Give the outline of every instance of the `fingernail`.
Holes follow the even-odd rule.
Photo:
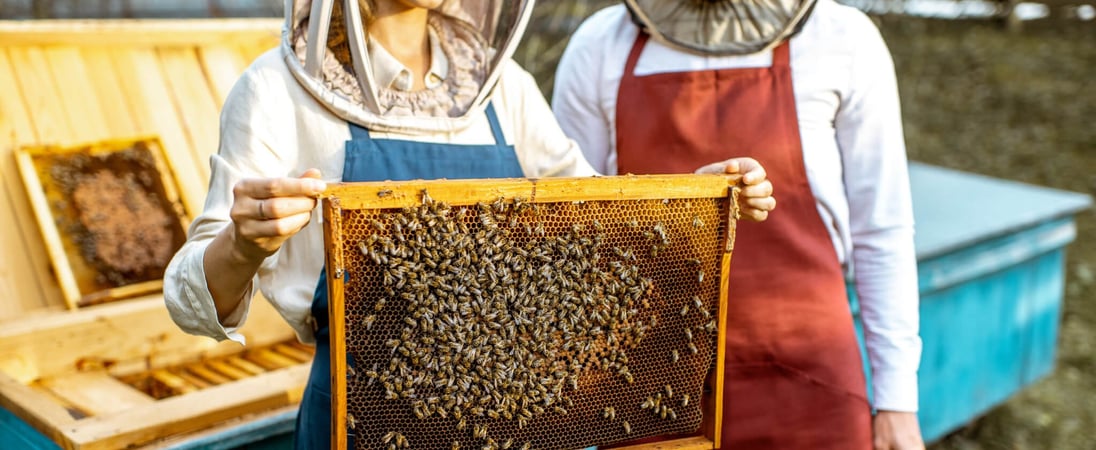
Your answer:
[[[311,180],[306,180],[306,187],[313,192],[317,194],[322,193],[326,188],[326,183],[320,180],[309,179]]]

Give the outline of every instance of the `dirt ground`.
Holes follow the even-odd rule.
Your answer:
[[[1029,183],[1096,195],[1096,88],[1096,23],[1046,20],[1026,23],[1022,33],[1010,34],[992,22],[926,20],[890,16],[876,20],[894,55],[901,92],[909,155],[912,160]],[[957,432],[930,446],[930,450],[1096,449],[1096,213],[1088,210],[1078,216],[1078,238],[1068,249],[1066,297],[1060,338],[1058,364],[1055,374],[1041,381]],[[533,24],[516,58],[539,80],[547,95],[551,95],[552,70],[570,32],[581,19],[609,1],[543,2],[537,7]]]
[[[1008,179],[1096,195],[1096,127],[1091,123],[1096,114],[1096,76],[1096,22],[1043,21],[1027,23],[1022,33],[1007,34],[994,24],[889,18],[878,21],[894,56],[902,98],[909,155],[912,160]],[[1053,374],[932,447],[936,450],[1018,449],[1096,449],[1096,265],[1096,213],[1090,210],[1077,216],[1078,237],[1068,249],[1066,297],[1059,344],[1058,367]]]

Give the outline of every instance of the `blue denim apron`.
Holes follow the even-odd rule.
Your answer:
[[[486,112],[496,143],[487,145],[457,145],[370,138],[368,130],[350,123],[351,140],[346,143],[345,162],[342,178],[344,182],[427,179],[447,178],[452,179],[519,178],[524,176],[513,146],[506,145],[493,105],[488,105]],[[328,303],[325,271],[321,272],[311,309],[316,325],[316,349],[309,380],[302,399],[296,425],[295,448],[299,450],[317,450],[330,448],[331,428],[330,351],[328,336]],[[350,447],[353,448],[353,430],[348,430]],[[369,423],[366,417],[359,424]],[[348,356],[348,365],[354,363]]]

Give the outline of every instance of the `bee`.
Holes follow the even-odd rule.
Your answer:
[[[689,394],[682,394],[681,406],[683,407],[687,407],[688,406],[690,397]]]
[[[681,311],[681,316],[685,316],[688,314],[689,306],[688,304],[684,304]]]
[[[698,296],[694,296],[693,299],[695,305],[698,310],[703,308],[703,303],[700,297]]]
[[[672,398],[673,394],[673,390],[671,386],[670,385],[666,385],[665,388],[667,398]]]
[[[398,432],[392,431],[390,431],[385,434],[382,438],[382,443],[388,444],[389,443],[394,439],[397,433]]]
[[[693,222],[693,226],[696,228],[701,228],[705,225],[703,221],[699,216],[695,216]]]
[[[671,352],[671,361],[675,363],[679,360],[679,353],[677,349],[673,349]]]
[[[377,197],[382,198],[388,197],[392,195],[393,191],[389,189],[385,189],[377,192]]]
[[[705,274],[703,270],[699,270],[697,276],[698,283],[703,283]]]
[[[356,430],[356,422],[352,414],[347,414],[347,427],[352,430]]]
[[[381,311],[384,307],[386,303],[386,301],[383,297],[379,299],[375,305],[374,309],[377,311]]]
[[[630,424],[626,421],[623,421],[622,424],[624,430],[626,434],[630,434],[632,431]]]
[[[531,450],[531,442],[526,442],[521,448],[521,450]]]
[[[481,424],[483,425],[476,424],[478,425],[474,425],[474,430],[473,434],[475,438],[485,439],[487,436],[487,424]]]
[[[603,417],[611,420],[615,420],[615,408],[611,406],[607,406],[609,407],[605,407],[603,413]]]
[[[691,329],[687,328],[684,331],[685,337],[686,335],[687,340],[691,342],[693,339],[693,334]]]
[[[398,447],[404,448],[408,448],[409,444],[405,437],[401,433],[397,433],[395,437],[396,442],[395,442]]]
[[[691,342],[688,345],[688,347],[691,353],[695,355],[696,354],[698,353],[698,350],[696,346]]]
[[[376,318],[376,316],[374,315],[370,315],[365,317],[362,321],[362,325],[367,329],[365,330],[371,330],[372,327],[375,322]]]
[[[561,415],[565,415],[567,414],[567,410],[559,406],[555,406],[551,409],[556,413]]]
[[[459,441],[453,441],[453,442],[451,446],[451,450],[460,450],[460,445]]]
[[[677,418],[676,412],[675,412],[671,409],[669,409],[669,418],[672,420],[676,420]]]
[[[459,421],[456,426],[457,430],[461,431],[465,429],[467,425],[467,423],[466,418],[462,417]]]

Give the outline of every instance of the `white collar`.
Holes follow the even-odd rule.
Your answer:
[[[412,91],[413,81],[411,71],[407,68],[370,36],[369,41],[369,50],[371,67],[377,87],[403,91]],[[448,76],[449,64],[448,59],[445,55],[435,32],[431,27],[428,31],[428,37],[431,49],[431,65],[423,81],[427,89],[431,89],[441,85],[442,81]]]

